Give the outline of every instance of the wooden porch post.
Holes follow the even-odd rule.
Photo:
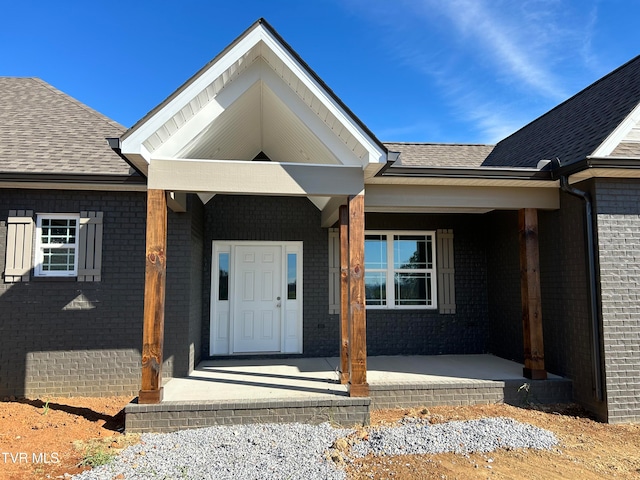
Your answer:
[[[348,200],[349,226],[349,322],[350,329],[349,340],[350,384],[349,394],[354,397],[363,397],[369,395],[369,387],[367,383],[366,370],[367,353],[366,348],[366,323],[365,300],[364,255],[364,194],[350,196]]]
[[[145,276],[144,313],[142,359],[142,387],[140,391],[138,400],[140,404],[151,404],[160,403],[162,399],[162,377],[161,372],[163,360],[164,319],[165,301],[166,255],[167,220],[167,207],[165,190],[149,189],[147,196],[146,257]]]
[[[340,253],[340,329],[341,333],[340,348],[340,384],[348,384],[350,380],[349,339],[349,236],[349,213],[346,204],[339,207],[339,231]]]
[[[545,370],[540,285],[539,258],[538,227],[537,209],[526,208],[519,211],[519,234],[522,312],[524,344],[524,364],[523,375],[527,378],[539,380],[548,378]]]

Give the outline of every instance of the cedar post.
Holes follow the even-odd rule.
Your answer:
[[[346,204],[339,207],[339,230],[340,252],[340,330],[341,334],[340,347],[340,384],[348,384],[350,380],[349,339],[349,236],[349,213]]]
[[[364,194],[350,196],[348,200],[349,226],[349,324],[350,328],[349,343],[350,383],[349,396],[358,397],[364,397],[369,395],[369,388],[366,377],[366,362],[367,358],[366,345],[365,281],[364,274]]]
[[[138,400],[140,404],[153,404],[162,402],[162,377],[161,372],[163,359],[164,317],[165,295],[166,259],[167,215],[166,195],[164,190],[149,189],[147,196],[146,257],[145,276],[144,313],[142,359],[142,387],[140,391]]]
[[[524,364],[523,375],[527,378],[538,380],[547,379],[547,373],[545,369],[540,286],[539,257],[538,228],[537,209],[526,208],[519,211],[519,226],[520,260],[522,312],[524,345]]]

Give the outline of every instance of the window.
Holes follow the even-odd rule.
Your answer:
[[[78,266],[79,220],[79,215],[52,215],[46,214],[37,216],[36,235],[35,270],[35,276],[53,276],[60,277],[77,276]]]
[[[365,232],[365,272],[366,306],[372,308],[436,308],[435,248],[435,232]]]
[[[220,252],[218,255],[219,279],[218,280],[218,301],[229,301],[229,261],[230,253],[226,252]]]
[[[7,220],[7,231],[5,256],[4,283],[28,282],[33,277],[74,277],[79,282],[101,282],[103,222],[103,212],[95,211],[80,211],[79,213],[37,214],[35,223],[33,210],[10,210]]]

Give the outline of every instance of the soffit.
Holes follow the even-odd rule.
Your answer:
[[[339,164],[337,149],[329,149],[312,129],[291,110],[291,106],[273,91],[262,78],[264,75],[257,75],[257,79],[241,96],[222,111],[219,116],[181,150],[175,154],[175,158],[199,159],[251,160],[262,151],[273,161],[288,163]],[[259,70],[264,62],[259,61],[252,69]],[[326,126],[316,124],[315,129],[327,130]],[[327,131],[324,136],[334,135]],[[345,158],[346,153],[342,153],[341,158]],[[363,150],[360,155],[366,155]]]

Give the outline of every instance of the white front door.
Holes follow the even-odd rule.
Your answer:
[[[234,353],[281,352],[282,297],[282,248],[278,246],[252,246],[237,246],[235,254],[235,283],[234,288],[235,306],[233,314],[233,349]]]
[[[214,241],[212,245],[212,268],[210,326],[210,355],[278,353],[302,353],[303,311],[303,243],[298,241],[282,242]]]

